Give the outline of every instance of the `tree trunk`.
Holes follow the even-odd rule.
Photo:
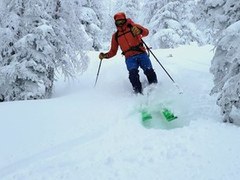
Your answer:
[[[52,67],[48,67],[47,70],[47,76],[48,82],[45,86],[45,94],[46,98],[50,98],[52,95],[53,89],[54,75],[55,69]],[[61,0],[56,0],[56,4],[55,11],[53,15],[53,17],[56,21],[57,20],[60,18]]]
[[[53,89],[54,75],[54,68],[52,67],[48,67],[47,72],[47,76],[48,82],[49,83],[45,84],[45,96],[46,98],[50,98],[52,95]]]
[[[62,0],[56,0],[56,5],[55,12],[54,19],[59,19],[60,17],[61,1]]]

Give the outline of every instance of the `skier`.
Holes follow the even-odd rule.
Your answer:
[[[142,85],[139,78],[139,72],[138,68],[141,67],[148,80],[149,84],[158,83],[156,74],[153,68],[150,60],[145,48],[142,43],[141,38],[147,36],[149,32],[146,28],[138,24],[135,24],[130,18],[126,18],[125,13],[121,12],[114,15],[115,24],[117,28],[117,32],[115,32],[112,36],[111,44],[111,48],[109,52],[105,53],[101,52],[99,55],[100,60],[110,58],[116,55],[119,45],[125,58],[126,65],[129,72],[129,79],[132,85],[133,89],[136,94],[138,93],[142,94]]]

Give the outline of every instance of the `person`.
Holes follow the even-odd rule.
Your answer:
[[[133,89],[135,93],[141,93],[142,95],[143,90],[139,75],[139,66],[143,71],[147,78],[149,84],[156,83],[158,82],[156,74],[152,66],[152,64],[146,51],[146,49],[143,44],[141,38],[147,36],[149,33],[148,29],[138,24],[135,24],[130,18],[126,18],[125,13],[121,12],[114,15],[115,24],[118,30],[112,35],[111,46],[110,50],[106,53],[101,52],[99,55],[100,60],[107,59],[111,58],[116,55],[119,45],[125,58],[125,61],[129,75],[129,79],[132,85]]]

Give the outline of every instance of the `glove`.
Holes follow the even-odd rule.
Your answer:
[[[102,51],[99,55],[99,59],[101,59],[101,60],[105,58],[108,58],[108,54],[106,53],[102,53]]]
[[[138,26],[133,26],[131,29],[132,32],[134,36],[136,36],[142,33],[142,30],[137,27]]]

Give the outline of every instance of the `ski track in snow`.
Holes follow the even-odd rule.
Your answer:
[[[216,97],[210,97],[209,93],[212,86],[212,78],[208,71],[213,53],[209,51],[211,47],[184,46],[176,49],[156,51],[156,55],[183,90],[183,94],[179,95],[178,90],[151,56],[151,58],[159,80],[159,84],[148,97],[136,96],[132,94],[127,72],[123,58],[118,55],[117,57],[103,62],[98,81],[97,87],[93,89],[98,65],[97,52],[89,52],[91,59],[88,71],[81,76],[78,81],[73,84],[58,82],[56,89],[55,97],[51,100],[9,103],[6,108],[2,103],[0,110],[11,113],[9,109],[14,108],[18,116],[6,116],[4,119],[14,123],[14,118],[22,121],[16,123],[23,129],[30,118],[25,117],[25,110],[18,107],[37,107],[36,112],[32,112],[31,116],[43,112],[35,121],[43,121],[43,124],[29,125],[40,137],[31,139],[29,132],[24,135],[25,141],[14,144],[4,131],[0,131],[0,136],[5,138],[2,152],[6,155],[0,165],[0,180],[88,180],[99,179],[104,180],[111,179],[118,180],[135,179],[140,180],[151,179],[158,180],[162,179],[173,180],[177,179],[192,180],[238,180],[240,176],[240,157],[239,153],[240,141],[240,135],[239,128],[233,125],[221,123],[221,118],[218,108],[215,104]],[[161,127],[154,129],[147,129],[142,126],[138,111],[142,105],[149,104],[153,106],[161,103],[169,107],[179,116],[177,120],[170,123],[162,122]],[[6,122],[0,121],[7,128],[12,126]],[[25,133],[16,128],[16,134]],[[141,80],[146,81],[141,71]],[[39,140],[40,145],[32,143]],[[8,143],[11,148],[8,154]],[[28,148],[23,146],[29,142]],[[44,133],[41,138],[41,128]],[[49,108],[54,112],[47,112]],[[51,109],[52,105],[58,108]],[[45,130],[44,126],[50,126]],[[65,134],[60,135],[63,130]],[[15,152],[15,156],[11,157]]]
[[[42,159],[46,159],[53,156],[57,156],[57,155],[68,151],[77,146],[82,145],[97,138],[98,138],[99,135],[103,133],[104,132],[97,132],[95,133],[87,134],[82,137],[63,143],[39,153],[38,153],[20,161],[6,167],[0,170],[0,177],[2,177],[9,173],[13,172],[22,167],[24,167],[34,162],[36,163],[38,161]]]

